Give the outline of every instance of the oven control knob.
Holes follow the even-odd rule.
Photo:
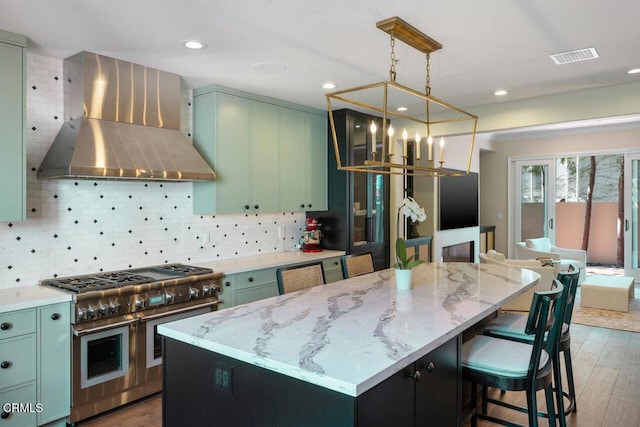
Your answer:
[[[144,309],[145,305],[145,301],[144,299],[140,299],[135,301],[135,308],[138,310]]]
[[[98,316],[103,316],[106,314],[107,310],[105,305],[101,303],[100,303],[97,308],[97,312]]]
[[[77,320],[81,321],[82,320],[86,320],[87,318],[87,309],[83,308],[78,308],[77,311]]]
[[[96,314],[95,307],[88,305],[87,311],[86,311],[88,320],[96,317]]]
[[[170,304],[175,302],[175,293],[165,292],[165,299],[167,304]]]
[[[199,290],[196,288],[191,288],[190,286],[189,291],[189,299],[196,298],[199,296]]]
[[[202,286],[202,295],[205,296],[212,295],[213,291],[212,287],[206,284]]]
[[[115,314],[119,312],[120,310],[120,305],[118,302],[110,301],[109,305],[107,309],[108,309],[109,314]]]

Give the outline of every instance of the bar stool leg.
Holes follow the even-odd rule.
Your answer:
[[[564,351],[564,358],[568,384],[569,392],[569,400],[570,402],[567,408],[566,413],[577,412],[577,407],[575,387],[572,365],[571,355],[570,348],[566,348]]]

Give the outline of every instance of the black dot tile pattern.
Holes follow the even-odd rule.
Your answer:
[[[27,103],[25,123],[29,131],[26,136],[27,166],[27,219],[23,222],[0,224],[0,258],[4,267],[0,269],[0,283],[38,284],[39,279],[146,266],[173,262],[194,263],[281,252],[288,249],[292,241],[300,242],[304,213],[282,213],[246,215],[193,215],[192,183],[74,180],[37,180],[36,171],[64,120],[62,61],[27,52]],[[191,134],[191,91],[184,88],[181,120],[184,134]]]

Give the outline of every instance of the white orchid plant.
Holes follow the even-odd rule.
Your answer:
[[[414,256],[407,257],[405,239],[399,236],[400,213],[402,213],[406,218],[410,218],[414,222],[423,222],[426,218],[426,214],[423,208],[411,197],[406,197],[403,201],[398,211],[398,219],[397,223],[398,227],[398,236],[396,240],[396,261],[395,268],[404,270],[411,269],[416,266],[423,263],[423,261],[419,259],[413,259],[416,257]]]

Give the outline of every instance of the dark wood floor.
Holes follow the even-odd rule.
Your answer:
[[[572,329],[572,350],[578,401],[578,412],[570,415],[567,420],[568,427],[594,427],[598,426],[633,427],[640,427],[640,334],[573,324]],[[96,427],[106,425],[126,425],[130,427],[161,427],[161,396],[155,396],[139,402],[80,423],[81,427]],[[493,414],[526,425],[526,415],[494,406],[489,408]],[[505,393],[504,399],[521,405],[525,405],[523,393]],[[479,421],[480,426],[487,426],[492,424]],[[544,398],[540,394],[539,401],[544,403]],[[545,421],[541,419],[541,425],[546,425]]]

